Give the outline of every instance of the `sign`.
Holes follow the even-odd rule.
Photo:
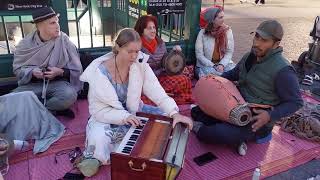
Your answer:
[[[177,14],[184,13],[185,10],[186,0],[148,0],[148,4],[147,11],[150,15],[151,14],[155,15],[159,13],[162,14],[168,14],[175,13]]]
[[[135,18],[138,18],[139,16],[139,9],[140,11],[140,15],[145,15],[148,13],[146,12],[147,6],[147,0],[129,0],[129,12],[128,10],[129,15]],[[139,7],[139,3],[140,5],[140,10]]]
[[[26,10],[40,8],[48,5],[48,0],[0,0],[0,10],[18,11],[19,10]]]

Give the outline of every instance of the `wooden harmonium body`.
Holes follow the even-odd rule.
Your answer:
[[[128,180],[126,179],[135,180],[135,179],[142,180],[170,180],[176,178],[183,166],[184,160],[184,156],[187,144],[189,131],[187,127],[181,123],[176,124],[175,128],[172,128],[172,119],[164,116],[153,115],[144,113],[137,113],[138,119],[139,117],[143,125],[139,127],[131,127],[115,152],[111,153],[111,179],[116,180]]]

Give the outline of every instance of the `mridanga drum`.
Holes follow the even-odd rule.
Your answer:
[[[235,85],[230,81],[222,77],[211,75],[213,76],[202,77],[197,83],[193,91],[196,102],[199,106],[201,110],[207,114],[220,120],[228,122],[235,125],[241,126],[245,126],[250,122],[252,118],[252,114],[248,103],[246,103]]]
[[[162,59],[162,67],[165,71],[167,75],[177,75],[181,74],[186,65],[186,61],[184,56],[182,52],[174,50],[164,56]]]

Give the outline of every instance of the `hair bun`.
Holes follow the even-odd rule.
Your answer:
[[[118,43],[115,42],[114,46],[112,47],[112,51],[114,54],[118,54],[119,52],[119,48],[120,48],[118,44]]]

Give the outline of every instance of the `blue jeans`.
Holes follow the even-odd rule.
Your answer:
[[[215,144],[219,144],[238,145],[243,142],[250,141],[254,141],[269,135],[272,129],[265,127],[260,128],[257,132],[253,132],[251,126],[252,126],[252,122],[245,126],[238,126],[225,122],[219,120],[206,114],[197,106],[191,110],[191,115],[194,120],[197,121],[203,122],[204,124],[199,130],[196,135],[199,140],[206,143]]]

